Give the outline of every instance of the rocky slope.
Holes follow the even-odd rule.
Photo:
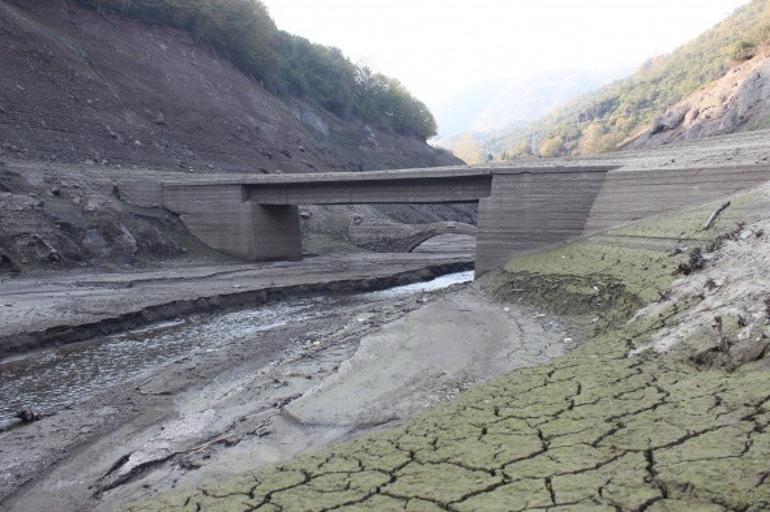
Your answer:
[[[654,147],[674,141],[685,140],[770,127],[770,49],[762,48],[755,57],[729,71],[724,77],[703,87],[669,109],[629,142],[631,147]]]
[[[457,164],[460,160],[419,140],[373,128],[362,123],[344,120],[300,100],[280,99],[186,33],[85,10],[65,0],[0,1],[0,202],[0,275],[34,269],[59,269],[82,265],[109,267],[156,262],[171,258],[219,258],[192,239],[176,218],[161,210],[136,208],[123,200],[116,184],[119,179],[164,174],[179,180],[181,173],[350,171]],[[323,208],[314,212],[315,224],[327,227],[311,244],[310,252],[351,247],[348,229],[355,214],[367,220],[386,217],[376,208]],[[473,222],[473,211],[464,209],[388,209],[400,221],[415,223],[450,219]]]
[[[512,130],[483,142],[482,154],[492,153],[496,158],[528,156],[527,144],[535,156],[590,155],[612,151],[634,139],[639,147],[646,145],[647,135],[664,134],[648,142],[653,146],[678,138],[690,138],[767,127],[766,67],[760,63],[766,58],[766,47],[770,42],[770,2],[766,0],[751,0],[715,26],[669,54],[653,57],[630,76],[571,101],[526,127]]]
[[[0,45],[4,48],[0,81],[0,138],[5,156],[72,162],[98,162],[204,170],[274,171],[351,170],[439,165],[457,162],[444,152],[433,149],[418,140],[377,131],[357,123],[347,122],[299,101],[285,102],[271,95],[228,62],[180,31],[128,21],[79,8],[63,0],[18,2],[3,0],[0,4]]]

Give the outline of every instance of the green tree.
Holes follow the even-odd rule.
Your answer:
[[[734,44],[730,52],[730,56],[734,61],[739,62],[745,61],[750,59],[754,57],[756,53],[756,48],[755,44],[745,40],[741,40]]]
[[[555,137],[550,137],[544,140],[539,149],[539,154],[543,157],[549,158],[558,156],[565,150],[564,144],[561,138],[557,136]]]
[[[278,30],[264,5],[260,0],[74,0],[86,7],[149,23],[173,27],[187,32],[199,41],[210,46],[245,72],[259,80],[274,94],[301,98],[344,119],[355,119],[392,132],[425,140],[436,134],[436,122],[427,107],[413,96],[396,80],[355,65],[336,48],[315,44],[303,38]]]

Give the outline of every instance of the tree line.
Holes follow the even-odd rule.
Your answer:
[[[337,48],[320,45],[278,29],[264,4],[258,0],[75,0],[80,6],[148,23],[172,27],[185,31],[201,43],[208,45],[247,74],[260,81],[270,92],[279,96],[301,98],[344,119],[359,120],[388,131],[426,140],[436,134],[436,122],[428,108],[396,80],[353,63]]]
[[[587,155],[611,151],[649,126],[657,117],[702,86],[725,75],[732,67],[755,56],[760,47],[770,45],[770,0],[753,0],[738,9],[729,17],[692,41],[680,47],[670,54],[650,59],[633,75],[573,101],[530,126],[526,131],[516,131],[493,142],[502,147],[504,155],[511,158],[532,154],[528,147],[533,136],[541,142],[533,151],[547,157],[566,155]]]

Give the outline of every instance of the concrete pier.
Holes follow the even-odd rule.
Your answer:
[[[607,166],[590,166],[523,168],[487,167],[454,167],[349,173],[286,174],[166,183],[161,185],[160,196],[163,206],[177,214],[194,235],[212,248],[247,261],[290,260],[301,259],[302,249],[297,206],[309,204],[455,203],[479,202],[479,217],[476,271],[478,275],[500,267],[515,253],[539,250],[661,212],[715,200],[770,180],[770,166],[753,166],[627,171]]]

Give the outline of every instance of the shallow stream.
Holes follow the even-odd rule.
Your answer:
[[[385,290],[351,295],[309,297],[290,299],[258,307],[226,312],[194,315],[184,319],[159,323],[122,333],[35,352],[0,363],[0,428],[14,422],[16,413],[28,407],[41,414],[50,414],[106,388],[133,378],[142,372],[184,357],[221,350],[234,340],[248,338],[258,339],[258,334],[295,322],[322,317],[334,308],[343,307],[347,301],[354,300],[358,303],[383,301],[444,288],[473,280],[473,271],[445,275],[429,281],[390,288]]]

